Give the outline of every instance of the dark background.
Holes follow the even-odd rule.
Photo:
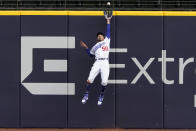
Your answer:
[[[126,79],[129,84],[109,84],[106,90],[104,104],[100,108],[96,105],[101,87],[100,82],[100,74],[95,80],[90,91],[89,101],[84,105],[81,104],[81,99],[85,90],[86,82],[89,72],[94,60],[88,56],[79,44],[80,40],[85,41],[91,48],[96,42],[96,32],[106,32],[106,23],[103,16],[0,16],[0,41],[1,45],[0,52],[0,58],[1,62],[0,67],[0,104],[0,127],[40,127],[73,128],[196,128],[196,110],[194,106],[195,82],[195,63],[192,63],[185,68],[184,75],[184,84],[179,86],[178,82],[179,58],[187,59],[196,56],[195,47],[196,17],[181,17],[141,16],[114,16],[111,22],[111,48],[128,48],[128,53],[110,53],[110,64],[125,64],[125,69],[117,68],[111,68],[109,79]],[[21,36],[75,36],[75,49],[33,49],[33,66],[38,70],[33,70],[32,74],[24,81],[28,82],[62,82],[75,83],[76,87],[75,95],[64,96],[46,95],[31,95],[20,83],[20,40]],[[44,58],[52,59],[55,58],[64,58],[68,59],[68,72],[62,73],[46,73],[41,70]],[[139,70],[130,57],[136,57],[140,63],[144,66],[151,57],[155,58],[147,70],[149,74],[156,83],[151,85],[143,75],[136,84],[130,84],[139,71]],[[175,58],[175,62],[171,63],[167,63],[167,78],[175,81],[174,85],[166,85],[161,82],[161,64],[158,60],[163,49],[167,50],[167,56]],[[51,79],[52,75],[56,79]]]

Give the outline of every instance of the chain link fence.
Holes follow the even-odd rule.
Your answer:
[[[113,10],[196,10],[196,0],[4,0],[0,0],[0,10],[51,10],[102,10],[106,7],[106,3],[109,1],[111,2],[111,8],[113,8]]]

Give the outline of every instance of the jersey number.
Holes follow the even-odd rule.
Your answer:
[[[102,46],[102,51],[108,51],[108,46]]]

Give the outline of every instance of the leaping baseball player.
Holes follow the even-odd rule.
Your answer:
[[[110,42],[110,21],[111,17],[107,18],[106,16],[107,26],[107,28],[106,37],[103,33],[99,32],[97,34],[97,42],[90,50],[88,47],[82,40],[80,43],[80,45],[85,49],[89,56],[94,57],[95,57],[95,61],[90,71],[89,77],[88,77],[87,81],[86,90],[82,99],[82,103],[84,104],[87,102],[89,94],[89,90],[91,87],[91,85],[96,77],[100,72],[101,76],[101,83],[102,87],[101,92],[99,96],[97,105],[99,106],[102,105],[104,98],[104,92],[108,83],[109,71],[110,73],[109,64],[109,60]]]

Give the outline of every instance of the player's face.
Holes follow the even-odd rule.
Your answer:
[[[102,35],[98,35],[97,38],[98,41],[103,41],[104,40],[104,36]]]

